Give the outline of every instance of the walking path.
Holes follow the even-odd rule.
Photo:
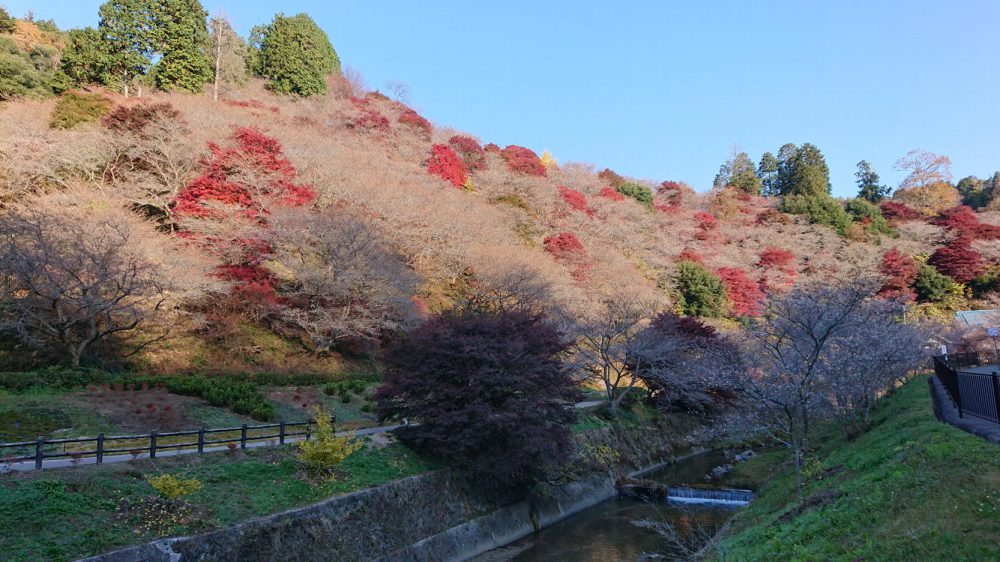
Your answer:
[[[62,468],[96,464],[96,457],[84,457],[75,461],[71,459],[44,459],[42,469]],[[406,426],[402,425],[390,425],[377,427],[361,429],[354,431],[344,431],[335,433],[339,437],[355,436],[359,437],[389,432]],[[36,465],[34,460],[20,462],[0,464],[0,474],[12,472],[32,471],[36,470]],[[149,452],[144,452],[134,456],[130,454],[118,455],[104,455],[103,464],[123,462],[140,459],[149,458]],[[189,449],[176,449],[158,450],[155,458],[168,457],[190,454],[198,454],[196,445],[192,445]],[[246,449],[274,446],[270,441],[250,441],[246,443]],[[211,446],[203,448],[205,453],[216,452],[229,452],[229,446]],[[295,436],[284,439],[286,444],[303,440],[304,436]]]
[[[97,464],[95,456],[86,456],[75,460],[67,458],[48,459],[42,460],[42,469],[65,468]],[[336,432],[337,437],[355,436],[359,437],[389,432],[406,426],[405,425],[391,425],[348,431]],[[35,460],[7,463],[0,462],[0,474],[7,473],[33,471],[37,469]],[[128,454],[103,455],[102,463],[117,463],[149,458],[149,452],[144,449],[142,453]],[[185,448],[157,450],[156,458],[199,453],[193,443],[190,448]],[[576,403],[572,406],[578,410],[590,409],[599,406],[606,401],[600,400],[593,400]],[[275,446],[273,442],[257,440],[247,441],[245,449]],[[231,449],[226,445],[204,447],[204,453],[219,452],[227,452]],[[285,444],[303,440],[304,436],[286,437]]]
[[[969,433],[976,435],[996,444],[1000,444],[1000,425],[971,415],[960,417],[958,411],[937,376],[931,376],[928,380],[933,404],[934,414],[940,420]],[[992,366],[991,369],[995,370],[997,366]]]

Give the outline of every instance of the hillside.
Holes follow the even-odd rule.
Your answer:
[[[527,279],[544,288],[545,307],[580,319],[599,312],[604,299],[625,289],[647,300],[679,304],[676,267],[681,258],[701,262],[711,272],[723,272],[730,299],[722,314],[734,318],[747,313],[746,306],[732,303],[763,298],[757,288],[780,291],[798,282],[847,276],[858,271],[875,272],[882,253],[894,246],[911,255],[930,255],[945,231],[922,221],[900,223],[892,235],[869,233],[841,236],[832,228],[774,210],[778,199],[754,196],[731,189],[697,195],[681,184],[627,180],[584,163],[541,164],[530,151],[525,158],[528,173],[511,169],[520,161],[507,159],[494,148],[481,153],[482,165],[457,186],[427,171],[433,146],[445,145],[459,133],[447,127],[433,127],[404,105],[376,94],[354,97],[281,98],[253,85],[241,92],[241,98],[215,102],[203,95],[157,93],[138,99],[100,92],[115,105],[133,108],[166,103],[177,111],[157,134],[172,136],[163,147],[141,135],[124,148],[119,133],[97,121],[63,130],[49,126],[57,101],[16,101],[0,108],[0,152],[3,156],[3,199],[9,205],[42,194],[71,189],[126,203],[130,200],[159,222],[161,235],[167,238],[163,217],[149,211],[147,179],[133,169],[112,178],[108,165],[122,149],[164,154],[181,171],[156,195],[166,203],[197,177],[211,146],[232,145],[232,131],[249,126],[276,140],[298,180],[316,193],[307,205],[311,212],[328,217],[348,217],[369,232],[383,256],[377,266],[391,290],[393,326],[402,326],[415,315],[443,309],[479,290],[510,290]],[[155,369],[188,370],[208,360],[219,369],[227,369],[227,359],[187,338],[145,353],[139,364]],[[276,348],[277,357],[263,356],[264,368],[276,368],[293,356],[297,329],[279,329],[262,313],[250,323],[282,336],[276,343],[246,327],[229,333],[243,348]],[[611,187],[627,181],[656,195],[648,205],[627,197]],[[474,151],[480,146],[477,138],[463,135]],[[225,261],[218,253],[206,252],[210,261]],[[264,266],[278,272],[280,265],[266,260]],[[231,369],[251,368],[236,361]],[[193,326],[182,335],[196,337]],[[302,351],[316,347],[304,340]]]
[[[925,377],[917,377],[879,404],[871,430],[856,440],[845,440],[841,428],[832,427],[826,435],[817,436],[818,448],[813,455],[804,509],[797,510],[789,495],[795,483],[785,457],[778,453],[766,455],[738,467],[735,477],[751,484],[763,484],[755,501],[735,518],[715,555],[721,560],[985,560],[997,558],[1000,541],[1000,504],[998,498],[1000,467],[993,444],[934,419]]]

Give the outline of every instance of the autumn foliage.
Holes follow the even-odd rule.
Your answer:
[[[892,224],[903,222],[923,219],[923,214],[903,203],[892,201],[886,201],[880,204],[880,208],[884,217]]]
[[[528,175],[542,177],[547,176],[547,169],[535,152],[527,148],[515,145],[509,145],[500,152],[502,156],[511,170]]]
[[[952,277],[956,282],[967,283],[979,275],[983,268],[983,259],[981,254],[971,247],[972,238],[961,236],[939,248],[930,256],[928,263],[934,266],[940,273]]]
[[[959,205],[942,211],[930,222],[954,232],[960,237],[966,237],[974,239],[1000,239],[1000,227],[993,225],[981,223],[975,211],[966,205]]]
[[[718,229],[718,220],[710,213],[704,211],[695,213],[694,217],[698,223],[698,231],[695,236],[696,239],[701,240],[710,240]]]
[[[762,313],[764,302],[766,297],[755,281],[751,279],[743,269],[729,267],[719,269],[717,273],[723,284],[732,306],[734,316],[758,316]]]
[[[878,292],[880,296],[891,299],[898,299],[907,302],[914,300],[916,296],[912,286],[917,277],[919,266],[912,257],[896,248],[892,248],[883,255],[880,267],[880,273],[884,276],[885,280]]]
[[[431,123],[411,108],[404,108],[398,118],[398,122],[405,125],[412,127],[420,131],[428,138],[430,137],[433,128]]]
[[[772,247],[768,247],[759,253],[758,257],[757,266],[764,269],[778,269],[783,270],[788,269],[795,259],[794,253],[784,248]]]
[[[464,163],[448,145],[440,144],[436,144],[431,147],[431,154],[427,163],[427,167],[428,173],[438,176],[447,181],[456,187],[462,187],[468,181],[467,172]]]
[[[627,198],[625,196],[609,186],[605,186],[599,191],[598,196],[609,199],[613,201],[623,201]]]
[[[594,216],[594,210],[589,207],[586,198],[583,193],[565,186],[560,186],[559,189],[560,194],[564,201],[573,209],[584,213],[589,216]]]
[[[474,138],[464,135],[455,135],[448,140],[448,144],[452,149],[462,160],[469,172],[476,172],[486,169],[487,164],[485,151]]]

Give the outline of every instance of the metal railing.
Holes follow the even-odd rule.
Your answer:
[[[984,366],[980,356],[975,352],[937,356],[933,358],[935,374],[941,382],[958,410],[959,416],[964,418],[966,414],[989,421],[1000,424],[1000,366],[996,366],[991,372],[970,371],[969,368]]]

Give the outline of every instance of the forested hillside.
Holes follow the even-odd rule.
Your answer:
[[[489,139],[428,121],[400,100],[367,88],[358,71],[344,71],[332,43],[308,15],[280,16],[240,38],[225,19],[209,18],[197,0],[108,1],[101,7],[99,27],[61,31],[53,23],[0,15],[0,181],[4,321],[2,369],[17,370],[57,363],[130,367],[162,372],[330,370],[342,367],[343,358],[367,358],[432,314],[458,306],[543,309],[573,333],[597,333],[648,320],[664,309],[723,325],[760,314],[767,299],[803,282],[876,274],[883,278],[882,296],[906,303],[919,314],[943,316],[993,298],[1000,255],[1000,219],[993,211],[997,177],[952,180],[948,158],[914,150],[897,164],[910,174],[893,195],[866,161],[858,165],[858,199],[833,199],[823,152],[813,144],[787,144],[756,160],[738,151],[722,165],[711,192],[697,193],[677,178],[635,179],[595,164],[566,162],[538,149],[492,144]]]

